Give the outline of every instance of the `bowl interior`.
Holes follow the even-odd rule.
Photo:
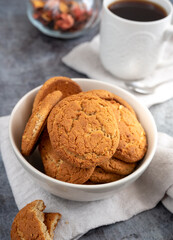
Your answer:
[[[144,158],[138,167],[133,173],[126,177],[118,181],[111,183],[106,184],[118,184],[121,180],[121,182],[126,181],[136,175],[140,171],[148,166],[154,154],[156,148],[157,138],[157,131],[155,123],[153,118],[149,110],[138,101],[137,101],[135,97],[124,90],[120,88],[113,85],[98,81],[89,79],[72,79],[80,85],[83,91],[86,91],[94,89],[102,89],[107,90],[113,93],[118,95],[126,100],[134,109],[137,114],[138,118],[145,130],[147,135],[148,145],[148,149],[146,154]],[[24,129],[27,122],[31,114],[33,101],[37,92],[40,87],[37,87],[28,93],[18,102],[13,110],[11,117],[10,124],[10,137],[12,144],[14,150],[18,157],[21,162],[26,160],[22,155],[20,152],[21,140]],[[39,154],[37,149],[30,157],[26,158],[27,162],[28,162],[36,169],[44,173],[42,162]],[[92,188],[94,185],[87,185],[87,187]],[[76,185],[75,183],[70,185]],[[105,185],[104,183],[99,185]],[[86,185],[80,185],[82,187]],[[56,180],[57,182],[61,181]],[[51,179],[50,177],[47,178]]]

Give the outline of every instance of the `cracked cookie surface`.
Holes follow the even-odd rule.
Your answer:
[[[68,183],[82,184],[88,180],[92,174],[94,170],[95,167],[89,168],[79,168],[72,165],[66,162],[65,162],[59,158],[53,149],[50,141],[48,133],[46,128],[45,128],[40,140],[39,149],[46,174],[51,177],[52,177],[61,181],[70,182]]]
[[[58,91],[58,90],[62,92],[62,98],[64,98],[70,95],[76,94],[82,91],[79,85],[71,79],[67,77],[60,76],[56,76],[52,78],[51,78],[45,82],[38,92],[34,100],[33,107],[33,111],[35,110],[39,103],[41,101],[50,93],[54,91]]]
[[[59,91],[55,91],[50,94],[47,95],[40,103],[30,117],[25,127],[24,134],[23,132],[21,146],[21,151],[24,156],[29,156],[34,149],[38,139],[43,129],[46,122],[48,116],[53,107],[60,101],[62,97],[62,93]]]
[[[90,181],[94,183],[99,183],[99,184],[103,183],[107,183],[111,182],[116,181],[122,178],[122,176],[114,173],[107,172],[101,168],[100,167],[96,167],[93,173],[90,178]]]
[[[127,175],[133,172],[137,164],[138,163],[128,163],[120,160],[116,158],[112,157],[112,158],[105,162],[100,165],[101,168],[107,172],[114,173],[121,175]]]
[[[55,106],[51,112],[48,118],[48,130],[52,146],[61,159],[75,165],[75,166],[83,168],[89,168],[97,165],[111,158],[115,151],[119,143],[119,131],[116,120],[115,115],[112,109],[107,102],[96,96],[92,94],[86,93],[82,93],[75,95],[71,96],[64,99]]]
[[[88,91],[88,93],[92,93],[105,100],[112,106],[116,117],[118,126],[120,133],[120,140],[119,145],[114,155],[117,158],[124,161],[129,162],[134,162],[138,161],[143,158],[146,152],[147,148],[147,143],[145,131],[139,122],[133,109],[125,100],[118,96],[108,91],[104,90],[90,90],[92,91]]]
[[[112,102],[112,106],[116,117],[120,133],[120,139],[118,147],[114,155],[114,157],[123,161],[128,162],[136,162],[142,159],[144,156],[147,150],[147,140],[145,132],[143,128],[135,116],[125,107],[116,102]]]
[[[53,226],[57,225],[57,223],[61,217],[61,214],[55,212],[53,216],[52,214],[54,213],[51,213],[45,217],[45,213],[44,215],[43,211],[45,208],[44,202],[41,200],[35,200],[27,205],[19,211],[14,220],[12,224],[11,231],[11,240],[53,240],[52,235],[49,234],[49,230],[53,230]],[[45,223],[48,223],[48,227],[47,227]]]
[[[119,103],[119,104],[124,106],[124,107],[128,108],[130,112],[136,116],[136,114],[134,110],[129,103],[122,98],[117,95],[114,94],[110,92],[105,90],[100,89],[98,90],[91,90],[87,92],[94,94],[95,94],[99,97],[110,102],[112,101],[115,102]]]

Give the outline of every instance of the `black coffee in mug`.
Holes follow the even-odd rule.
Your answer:
[[[109,10],[116,15],[125,19],[136,21],[145,22],[154,21],[162,19],[166,17],[167,15],[167,13],[165,9],[156,3],[145,0],[120,0],[112,3],[108,6]]]

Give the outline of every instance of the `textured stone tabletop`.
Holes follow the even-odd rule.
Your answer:
[[[0,116],[6,115],[10,114],[12,109],[18,100],[27,92],[42,83],[49,78],[55,75],[62,75],[72,77],[87,77],[68,68],[61,62],[61,58],[69,52],[72,48],[80,43],[91,39],[99,31],[96,29],[84,36],[77,39],[67,40],[61,40],[47,37],[42,34],[30,24],[26,16],[25,1],[15,0],[0,0],[0,104]],[[141,213],[127,221],[114,224],[98,228],[91,231],[81,238],[81,240],[127,240],[140,239],[173,240],[173,215],[164,208],[162,204],[159,203],[154,209]],[[13,219],[18,211],[7,178],[1,157],[0,158],[0,240],[5,240],[10,239],[10,230]],[[165,103],[154,106],[150,109],[156,121],[158,130],[173,136],[173,98]]]

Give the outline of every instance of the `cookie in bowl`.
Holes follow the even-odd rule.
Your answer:
[[[91,79],[73,79],[80,87],[83,92],[91,91],[95,89],[100,89],[105,90],[120,97],[130,105],[134,110],[136,118],[141,125],[145,132],[145,135],[147,139],[147,145],[146,152],[132,172],[126,175],[120,175],[114,172],[122,178],[113,180],[113,182],[108,181],[100,183],[94,183],[90,180],[89,180],[82,184],[80,184],[65,182],[49,176],[43,172],[40,164],[34,164],[40,161],[41,163],[41,158],[37,148],[28,158],[21,154],[21,141],[24,130],[32,111],[32,105],[37,94],[41,86],[27,93],[16,105],[11,115],[9,132],[10,134],[10,141],[17,158],[23,167],[27,172],[33,181],[49,192],[55,195],[69,200],[80,201],[93,201],[108,198],[112,196],[126,187],[140,177],[141,175],[146,169],[150,163],[155,153],[157,140],[157,131],[155,123],[149,110],[131,94],[117,86]],[[112,119],[116,119],[118,131],[119,130],[118,123],[113,109],[111,101],[105,101],[105,99],[101,99],[106,105],[108,104],[110,108]],[[118,145],[114,153],[109,154],[109,159],[96,163],[96,169],[98,169],[97,164],[102,165],[105,161],[109,161],[110,158],[115,158],[125,163],[125,161],[113,156],[118,148]],[[51,115],[57,105],[69,98],[67,96],[52,108]],[[130,111],[131,110],[117,100],[116,103],[118,103]],[[66,117],[69,113],[70,120],[72,116],[70,110],[66,112]],[[70,162],[60,157],[60,159],[69,164]],[[65,122],[65,127],[71,126],[69,123]],[[54,150],[54,147],[51,140],[50,143]],[[104,120],[104,113],[101,118]],[[104,172],[107,171],[100,167]],[[77,95],[81,95],[84,93],[79,93]],[[92,117],[92,113],[88,115]],[[109,127],[111,125],[105,124]],[[92,126],[86,125],[90,128]],[[74,120],[76,119],[74,114]],[[83,127],[86,127],[85,123]]]
[[[128,163],[118,159],[114,157],[112,157],[112,158],[105,162],[100,165],[101,168],[107,172],[113,173],[125,176],[128,175],[134,171],[137,165],[137,163]]]
[[[100,184],[113,182],[121,179],[123,177],[120,175],[115,173],[111,173],[106,171],[100,167],[96,167],[94,171],[89,180],[93,183]]]
[[[94,171],[95,167],[87,168],[80,168],[70,164],[60,159],[59,157],[54,150],[51,144],[47,130],[47,128],[45,128],[41,136],[39,146],[39,150],[42,160],[45,172],[48,176],[52,177],[58,180],[70,183],[81,184],[85,183],[90,177]]]
[[[65,161],[69,162],[69,163],[81,168],[90,168],[94,166],[98,165],[107,160],[111,158],[115,152],[117,147],[119,143],[119,131],[116,120],[115,115],[112,109],[107,102],[96,96],[92,94],[86,93],[82,93],[80,94],[71,96],[64,99],[57,104],[52,110],[48,118],[48,123],[47,125],[51,143],[55,151],[60,158]]]
[[[147,149],[147,139],[146,134],[144,129],[134,114],[131,113],[127,108],[120,104],[115,102],[111,102],[112,105],[114,109],[114,111],[117,121],[120,133],[120,138],[119,145],[117,149],[114,154],[114,158],[115,157],[126,162],[136,162],[142,159],[146,153]]]
[[[112,92],[106,90],[100,89],[94,90],[96,89],[92,90],[88,91],[88,92],[96,95],[102,99],[103,99],[109,102],[114,102],[112,103],[116,102],[119,103],[119,104],[124,106],[124,107],[128,108],[130,112],[134,114],[136,117],[136,114],[134,110],[130,104],[122,98],[121,97],[117,95],[112,93]]]
[[[82,91],[79,85],[71,79],[67,77],[61,76],[56,76],[47,80],[42,86],[36,95],[33,105],[33,110],[31,111],[34,111],[38,105],[46,96],[54,91],[61,91],[62,95],[62,99],[66,97],[71,95],[76,94]]]
[[[126,162],[131,162],[129,163],[140,161],[144,156],[147,150],[147,140],[145,131],[140,123],[137,118],[134,110],[129,103],[122,98],[108,91],[102,90],[92,90],[91,93],[95,94],[101,98],[107,101],[112,107],[116,117],[119,130],[120,134],[120,138],[119,145],[114,155],[115,158],[122,160]]]
[[[56,103],[60,101],[62,97],[62,93],[59,91],[55,91],[50,94],[47,95],[38,105],[35,110],[31,115],[25,127],[25,128],[24,132],[22,136],[21,147],[21,151],[24,156],[28,156],[32,153],[35,148],[40,135],[46,123],[47,119],[48,116],[53,107],[57,104]]]

